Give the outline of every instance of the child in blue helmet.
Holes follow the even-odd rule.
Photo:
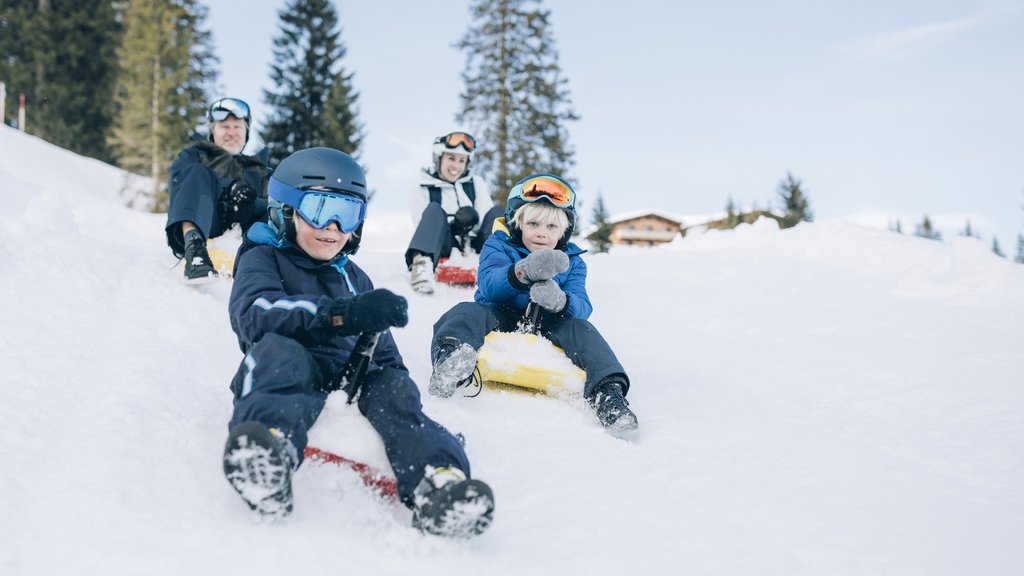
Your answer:
[[[363,171],[349,155],[326,147],[297,151],[279,164],[269,183],[270,222],[252,225],[238,254],[229,307],[231,323],[245,356],[231,384],[235,404],[224,454],[224,471],[230,483],[254,511],[273,516],[284,516],[292,510],[291,476],[302,460],[308,432],[322,410],[329,392],[344,390],[381,437],[396,477],[398,497],[413,511],[414,525],[427,532],[458,537],[475,535],[488,528],[493,510],[493,495],[485,483],[470,478],[469,462],[459,440],[423,413],[418,389],[409,374],[389,329],[407,324],[407,300],[384,289],[375,289],[366,274],[349,258],[358,249],[366,207],[366,185]],[[352,382],[345,368],[361,334],[380,334],[363,377]],[[454,513],[467,502],[472,513]]]
[[[638,422],[624,397],[630,388],[628,376],[603,337],[588,321],[592,308],[585,286],[587,269],[581,255],[584,251],[569,241],[577,218],[575,208],[576,196],[571,186],[560,177],[548,174],[534,174],[519,182],[510,192],[505,217],[496,221],[494,231],[484,244],[481,252],[475,301],[457,304],[435,323],[431,351],[434,368],[428,392],[439,397],[450,397],[459,388],[469,391],[473,385],[477,354],[487,333],[496,330],[512,333],[523,319],[527,306],[532,302],[542,309],[539,332],[565,351],[572,362],[587,373],[583,396],[595,407],[600,423],[616,435],[632,435],[638,428]]]

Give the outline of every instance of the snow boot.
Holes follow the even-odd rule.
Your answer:
[[[213,282],[218,279],[218,274],[208,253],[205,240],[199,230],[190,230],[184,237],[185,248],[184,255],[185,267],[184,271],[185,281],[190,284],[204,284]]]
[[[433,294],[435,281],[434,276],[434,270],[432,258],[423,254],[416,254],[413,258],[410,268],[410,273],[411,285],[415,291],[424,294]]]
[[[493,492],[487,484],[481,481],[467,478],[461,470],[451,467],[435,468],[428,466],[425,477],[421,480],[414,492],[413,526],[425,533],[457,539],[465,539],[481,534],[488,529],[492,521],[494,506]]]
[[[291,477],[298,460],[296,449],[280,430],[268,427],[258,422],[249,421],[238,424],[230,430],[225,448],[223,464],[225,476],[232,486],[252,509],[265,516],[279,518],[286,516],[292,511]]]
[[[636,415],[628,408],[629,404],[624,395],[624,383],[621,378],[612,376],[603,380],[597,385],[595,393],[588,399],[596,410],[597,416],[603,427],[616,437],[624,438],[635,434],[638,429],[638,421]]]
[[[443,398],[451,397],[458,388],[466,396],[476,396],[482,388],[482,384],[477,366],[477,351],[468,344],[463,343],[457,346],[451,345],[442,345],[435,354],[435,359],[428,389],[431,395]]]

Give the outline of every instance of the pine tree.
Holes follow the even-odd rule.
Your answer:
[[[741,213],[737,212],[734,201],[730,195],[727,202],[726,211],[726,222],[725,224],[728,229],[733,229],[741,223]]]
[[[165,208],[167,171],[175,155],[188,142],[190,131],[203,120],[210,98],[209,89],[217,76],[217,59],[212,53],[210,33],[202,27],[208,10],[195,0],[131,0],[124,15],[125,33],[119,56],[121,64],[116,99],[118,110],[112,142],[120,167],[130,171],[148,175],[154,180],[153,207],[157,211]]]
[[[357,94],[352,86],[352,74],[346,73],[340,61],[346,53],[338,24],[338,15],[330,0],[291,0],[279,14],[281,33],[274,40],[274,62],[271,66],[271,80],[276,90],[264,90],[264,99],[271,109],[271,116],[260,135],[267,144],[272,166],[296,150],[316,146],[323,146],[338,149],[358,158],[363,135],[356,117]]]
[[[1000,248],[997,237],[993,236],[992,247],[992,252],[998,256],[1005,258],[1005,255]]]
[[[1024,264],[1024,234],[1019,234],[1017,240],[1017,250],[1016,255],[1014,261],[1019,264]]]
[[[483,174],[489,174],[495,201],[504,206],[511,187],[522,178],[534,172],[550,172],[572,180],[568,173],[575,163],[566,123],[580,119],[572,107],[566,79],[562,75],[549,18],[551,12],[540,9],[540,1],[512,0],[473,0],[470,8],[473,24],[456,46],[466,54],[466,66],[462,75],[466,90],[461,95],[462,107],[455,120],[468,126],[477,138],[478,146],[473,162]]]
[[[46,53],[46,46],[41,45],[41,36],[31,24],[36,8],[37,0],[0,0],[0,81],[4,81],[7,97],[4,114],[5,123],[15,126],[17,122],[18,98],[19,94],[25,94],[31,104],[34,100],[34,76],[33,72],[36,68],[35,59]]]
[[[915,236],[933,240],[941,240],[942,237],[939,231],[935,230],[928,216],[924,215],[922,222],[918,224],[915,232]]]
[[[116,48],[120,40],[121,28],[114,4],[109,0],[0,0],[0,80],[6,81],[9,102],[5,117],[16,119],[18,93],[26,96],[26,131],[81,154],[110,161],[111,157],[107,142],[113,119],[112,100],[117,69]]]
[[[777,193],[783,202],[784,212],[781,222],[781,228],[790,228],[802,221],[813,221],[813,215],[809,208],[809,202],[802,187],[802,181],[794,177],[791,172],[787,172],[786,178],[780,181],[777,187]]]
[[[606,208],[602,195],[599,193],[597,197],[592,217],[596,229],[587,238],[592,242],[595,252],[601,253],[608,252],[612,244],[611,239],[612,227],[607,221],[609,215]]]
[[[973,230],[970,220],[971,219],[967,219],[964,229],[959,232],[960,236],[976,238],[980,239],[980,234]]]
[[[888,228],[891,231],[901,234],[903,233],[902,228],[901,220],[897,218],[897,219],[890,221]]]

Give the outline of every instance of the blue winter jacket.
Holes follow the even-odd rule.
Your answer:
[[[356,264],[345,257],[331,263],[315,260],[287,241],[279,241],[267,223],[257,223],[251,227],[237,255],[234,279],[229,304],[231,325],[238,338],[242,351],[246,352],[267,333],[275,333],[297,340],[331,371],[326,377],[335,376],[347,361],[358,336],[341,336],[331,323],[328,313],[329,303],[338,298],[349,298],[374,289],[371,280]],[[380,336],[369,370],[390,367],[407,371],[391,333],[387,331]]]
[[[504,219],[500,218],[495,221],[493,232],[484,243],[480,253],[477,278],[478,286],[474,296],[475,301],[484,305],[520,314],[524,313],[529,302],[529,290],[513,280],[514,276],[511,267],[530,253],[525,246],[513,241],[504,223]],[[567,295],[567,306],[559,315],[583,319],[589,318],[593,309],[585,288],[587,270],[586,265],[580,255],[586,252],[573,243],[568,243],[564,250],[569,257],[570,269],[553,278]]]

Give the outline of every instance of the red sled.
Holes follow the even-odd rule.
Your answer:
[[[476,284],[477,280],[477,275],[476,262],[467,257],[461,257],[455,262],[449,262],[450,258],[439,258],[438,265],[435,274],[435,280],[441,283],[458,286],[472,286]],[[467,267],[466,264],[473,264]]]
[[[388,497],[396,497],[397,491],[397,480],[368,465],[316,447],[308,446],[304,449],[304,455],[307,461],[317,464],[332,464],[342,467],[348,467],[357,473],[364,484],[368,487],[376,490],[382,495]]]

